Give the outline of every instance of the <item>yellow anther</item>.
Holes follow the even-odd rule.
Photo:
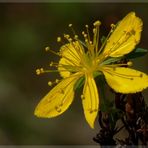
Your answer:
[[[86,34],[84,33],[86,32],[82,31],[82,35]]]
[[[93,28],[93,33],[96,33],[96,28]]]
[[[45,47],[45,51],[49,51],[50,49],[50,47]]]
[[[61,37],[57,37],[57,42],[61,42]]]
[[[88,41],[88,39],[85,39],[86,44]]]
[[[60,81],[57,79],[56,78],[55,83],[58,83]]]
[[[86,28],[88,28],[88,25],[85,25]]]
[[[52,86],[52,82],[50,80],[48,83],[49,86]]]
[[[128,66],[132,66],[134,64],[130,61],[128,62],[127,63]]]
[[[78,39],[78,35],[75,35],[74,38],[77,39]]]
[[[92,41],[88,42],[91,44],[92,44]]]
[[[36,74],[39,75],[41,74],[40,69],[36,69]]]
[[[40,73],[43,73],[44,71],[44,69],[42,68],[40,68]]]
[[[70,27],[72,27],[72,24],[67,25]]]
[[[53,66],[53,62],[52,61],[49,65],[50,67]]]
[[[64,36],[67,40],[70,36],[68,34],[64,34]]]
[[[112,24],[110,25],[112,29],[113,28],[115,27],[115,24]]]
[[[87,34],[84,34],[85,39],[87,36]]]
[[[69,38],[68,41],[71,42],[72,40],[72,38]]]
[[[98,20],[96,21],[95,21],[93,25],[96,26],[102,25],[100,24],[102,23]]]

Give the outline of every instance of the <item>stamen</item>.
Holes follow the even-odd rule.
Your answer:
[[[95,21],[93,25],[96,27],[96,26],[100,26],[101,24],[102,23],[98,20],[96,21]]]
[[[78,36],[77,36],[72,24],[69,24],[69,26],[71,29],[74,36],[74,38],[77,39]],[[75,35],[77,37],[75,38]]]
[[[39,75],[40,75],[40,69],[36,69],[36,74]]]
[[[59,79],[57,79],[56,78],[55,83],[59,83]]]
[[[110,25],[112,29],[114,29],[116,25],[114,24],[112,24]]]
[[[75,35],[74,37],[77,41],[78,39],[78,35]]]
[[[43,68],[39,68],[41,69],[36,69],[36,74],[39,75],[42,73],[44,73],[44,72]]]
[[[52,61],[49,65],[51,68],[53,66],[53,62]]]
[[[71,43],[72,42],[72,38],[70,38],[70,35],[66,34],[64,34],[64,38],[68,40],[67,41]]]
[[[52,86],[53,83],[50,81],[48,83],[49,86]]]
[[[126,63],[128,64],[127,65],[131,67],[132,65],[133,67],[133,63],[130,61]]]
[[[49,51],[50,47],[45,47],[45,51]]]
[[[50,49],[50,47],[46,47],[45,50],[45,51],[49,51],[54,54],[58,56],[60,56],[60,54]]]
[[[94,22],[94,24],[93,24],[95,28],[93,30],[94,36],[93,37],[93,41],[94,49],[96,53],[98,52],[98,48],[99,38],[99,27],[101,24],[102,23],[98,20],[99,21]]]
[[[88,37],[88,41],[90,42],[90,38],[89,29],[88,30],[89,26],[87,25],[85,25]]]
[[[102,56],[101,54],[101,58],[100,56],[98,56],[102,51],[103,50],[105,45],[106,45],[107,41],[108,42],[110,41],[108,40],[110,36],[113,31],[113,29],[112,27],[106,38],[102,45],[97,54],[99,60],[100,59],[100,61],[105,60],[103,59],[107,57],[103,57],[106,56],[106,54]],[[107,55],[107,56],[108,56],[109,55]]]
[[[72,24],[67,25],[70,27],[72,27]]]
[[[57,42],[61,42],[61,37],[57,37]]]

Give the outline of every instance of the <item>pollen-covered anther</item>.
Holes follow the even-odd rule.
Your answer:
[[[72,38],[69,38],[68,41],[71,42],[72,42]]]
[[[93,33],[96,33],[96,28],[93,28]]]
[[[133,66],[133,62],[130,61],[128,62],[127,63],[128,66]]]
[[[42,68],[38,69],[36,69],[36,74],[39,75],[42,73],[44,73],[44,69]]]
[[[88,39],[85,39],[86,44],[88,41]]]
[[[64,34],[64,38],[69,39],[71,37],[67,34]]]
[[[112,29],[114,29],[116,25],[114,24],[112,24],[110,25]]]
[[[92,41],[89,41],[90,44],[92,44]]]
[[[40,69],[36,69],[36,74],[39,75],[41,74]]]
[[[49,51],[50,49],[49,45],[48,47],[45,47],[45,51]]]
[[[56,78],[55,83],[59,83],[59,79],[57,79]]]
[[[57,42],[61,42],[61,37],[57,37]]]
[[[48,83],[49,86],[52,86],[53,84],[50,80]]]
[[[53,66],[53,62],[52,61],[49,65],[51,68]]]
[[[67,25],[70,27],[72,27],[72,24]]]
[[[96,26],[100,26],[101,24],[102,23],[98,20],[94,22],[93,25]]]
[[[87,28],[90,26],[86,25],[84,26]]]
[[[78,35],[76,35],[73,37],[77,40],[78,39]]]
[[[82,35],[86,34],[84,33],[86,32],[82,31]]]

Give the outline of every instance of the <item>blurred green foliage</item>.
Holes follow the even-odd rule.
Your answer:
[[[52,49],[59,50],[60,45],[56,43],[56,37],[66,32],[70,32],[68,29],[68,24],[73,23],[75,30],[80,35],[86,23],[87,24],[91,25],[94,21],[98,19],[102,22],[101,31],[101,36],[106,35],[110,28],[110,23],[115,23],[131,11],[135,11],[139,17],[141,17],[144,23],[141,42],[138,47],[148,49],[147,39],[148,35],[148,21],[147,17],[148,11],[148,3],[130,3],[126,4],[118,3],[27,3],[0,3],[0,79],[0,144],[45,144],[93,144],[92,137],[94,136],[98,129],[94,130],[90,129],[90,128],[85,121],[79,95],[77,94],[71,108],[62,115],[53,119],[41,119],[37,118],[33,115],[34,109],[39,100],[50,90],[47,84],[48,80],[53,80],[57,75],[48,74],[40,77],[35,75],[35,69],[39,67],[47,66],[51,60],[58,60],[58,58],[53,56],[52,54],[46,53],[42,49],[47,46],[50,45]],[[136,69],[138,69],[148,73],[148,55],[145,56],[134,61]],[[144,91],[145,98],[148,97],[148,93]]]

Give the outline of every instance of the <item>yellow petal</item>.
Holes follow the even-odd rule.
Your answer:
[[[78,41],[74,42],[72,42],[62,46],[60,50],[60,53],[62,57],[59,62],[59,65],[58,70],[60,71],[60,75],[64,78],[70,76],[70,72],[64,67],[61,66],[63,65],[78,66],[80,65],[82,59],[81,55],[82,56],[83,47],[80,45]]]
[[[59,66],[58,69],[60,73],[60,75],[64,78],[69,77],[71,73],[69,72],[71,71],[66,70],[64,66]],[[59,65],[68,65],[69,64],[67,60],[65,58],[61,58],[59,62]]]
[[[75,75],[72,76],[63,80],[50,91],[39,103],[36,108],[34,114],[39,117],[49,118],[57,116],[61,114],[69,107],[73,100],[74,94],[74,89],[73,91],[74,85],[79,78],[79,76]]]
[[[119,57],[124,55],[132,51],[139,42],[140,40],[141,35],[142,27],[143,24],[141,19],[137,17],[136,17],[134,12],[131,12],[121,20],[117,26],[114,31],[109,38],[104,50],[104,54],[107,54],[112,57]]]
[[[83,48],[81,44],[77,41],[76,41],[74,42],[73,42],[63,45],[60,50],[61,56],[66,59],[69,64],[71,65],[75,65],[79,66],[81,61],[81,59]]]
[[[84,86],[83,93],[84,96],[82,98],[82,102],[84,110],[85,117],[88,123],[91,127],[92,128],[94,128],[94,124],[96,117],[98,113],[99,99],[98,93],[95,81],[94,80],[92,75],[86,75],[86,78]]]
[[[134,93],[139,92],[148,87],[148,75],[147,75],[144,73],[133,69],[127,68],[122,67],[112,68],[105,67],[102,72],[104,73],[106,80],[109,86],[117,92],[124,93]]]

